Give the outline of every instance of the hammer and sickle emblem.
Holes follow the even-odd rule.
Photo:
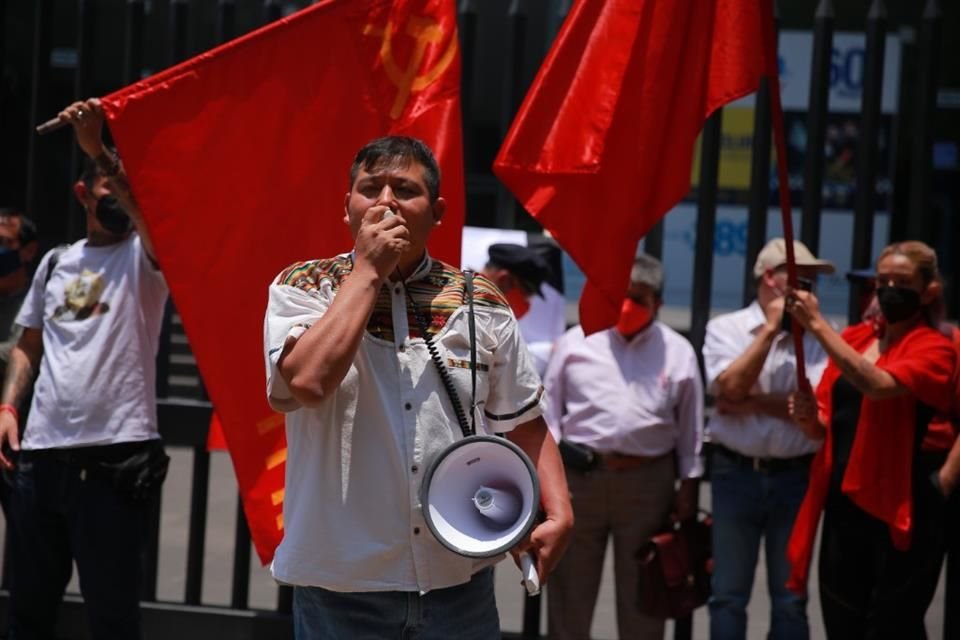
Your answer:
[[[390,21],[382,28],[369,24],[364,27],[364,35],[382,36],[380,55],[386,75],[398,91],[390,111],[390,116],[393,120],[399,117],[407,103],[412,92],[423,90],[439,77],[447,68],[453,60],[456,53],[457,42],[456,33],[452,36],[446,49],[433,67],[422,73],[419,72],[428,45],[441,42],[445,32],[437,21],[429,17],[412,17],[407,21],[405,30],[406,34],[414,39],[415,45],[406,68],[401,68],[393,56],[392,36],[394,29]]]

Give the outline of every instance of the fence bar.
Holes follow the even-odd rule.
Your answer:
[[[521,640],[537,640],[541,637],[539,632],[541,619],[541,614],[543,603],[542,593],[532,596],[525,595],[525,590],[523,595],[519,596],[524,598],[522,630],[520,636]]]
[[[171,366],[170,367],[172,347],[171,345],[172,321],[174,311],[172,301],[168,299],[165,305],[159,340],[159,344],[156,361],[156,376],[155,385],[157,397],[162,398],[169,397],[170,387],[169,379]]]
[[[875,190],[878,154],[878,139],[883,73],[887,12],[882,0],[873,0],[867,19],[864,82],[862,98],[861,127],[857,150],[857,171],[851,268],[866,268],[870,265],[873,234],[874,211],[876,204]],[[851,284],[848,308],[848,318],[851,323],[859,321],[859,311],[856,297],[853,293]]]
[[[824,163],[824,151],[828,112],[828,103],[830,84],[830,72],[834,25],[834,8],[831,0],[821,0],[816,12],[814,32],[814,45],[809,94],[807,121],[807,142],[804,171],[803,212],[801,223],[801,239],[815,255],[819,253]]]
[[[77,18],[76,45],[77,59],[74,74],[73,99],[87,99],[90,94],[92,65],[93,61],[92,46],[97,40],[94,33],[96,9],[95,3],[84,0],[76,0]],[[67,237],[71,240],[80,237],[84,231],[82,224],[81,205],[75,197],[68,198]],[[73,144],[70,147],[69,181],[75,179],[80,173],[82,162],[82,153],[77,145]]]
[[[644,237],[643,252],[662,261],[663,255],[664,233],[664,220],[660,219],[654,226]]]
[[[128,0],[127,5],[124,44],[124,78],[126,82],[131,83],[141,79],[143,64],[144,21],[145,9],[143,0]]]
[[[702,350],[711,304],[713,254],[716,220],[718,176],[722,122],[722,109],[717,109],[706,122],[701,136],[701,152],[698,191],[698,212],[696,232],[694,264],[694,277],[692,297],[692,313],[689,339],[698,355],[701,372],[703,371]],[[689,640],[692,636],[692,615],[675,620],[674,640]],[[695,501],[699,502],[699,487]]]
[[[277,612],[288,614],[292,613],[293,595],[293,587],[282,585],[278,587]]]
[[[6,0],[0,0],[0,74],[2,74],[5,67],[6,35],[7,13],[7,5]],[[5,106],[2,95],[0,95],[0,119],[5,118],[4,108]],[[2,75],[0,75],[0,80],[2,80]]]
[[[85,0],[77,0],[76,6],[78,19],[76,36],[77,40],[77,62],[74,74],[74,98],[79,99],[84,99],[88,97],[91,84],[90,80],[92,71],[92,45],[96,40],[94,32],[96,13],[96,3]],[[77,176],[79,171],[70,173]]]
[[[913,120],[915,124],[912,138],[911,157],[911,173],[907,221],[908,239],[919,240],[932,244],[938,227],[937,216],[933,215],[930,198],[932,166],[932,142],[935,119],[939,65],[942,43],[942,15],[939,0],[928,0],[924,9],[919,30],[919,56],[917,68],[916,103]]]
[[[711,305],[712,276],[717,200],[718,173],[722,115],[722,109],[718,109],[707,120],[703,129],[701,144],[700,172],[698,188],[698,211],[693,272],[696,276],[693,283],[692,298],[692,314],[689,340],[697,353],[701,353]]]
[[[769,78],[765,76],[760,79],[756,95],[754,117],[754,130],[751,153],[751,176],[745,249],[745,264],[742,294],[743,306],[748,305],[754,297],[755,280],[753,276],[753,263],[766,241],[771,182],[770,171],[772,129]],[[774,0],[773,5],[774,32],[775,43],[779,41],[779,16],[778,3]]]
[[[283,8],[282,3],[278,0],[265,0],[263,7],[263,15],[264,23],[269,23],[277,20],[283,17]]]
[[[231,607],[235,609],[247,609],[249,605],[249,587],[251,554],[250,549],[251,543],[250,534],[243,506],[242,497],[238,494],[235,533],[235,540],[233,560],[233,569]]]
[[[557,4],[557,10],[554,19],[549,26],[550,40],[552,41],[562,26],[571,8],[572,0],[560,0]],[[550,47],[552,43],[548,41],[547,46]]]
[[[217,32],[217,42],[222,44],[234,38],[236,34],[236,6],[234,0],[219,0],[218,5],[216,28]]]
[[[147,515],[146,528],[145,553],[143,554],[142,571],[141,600],[151,602],[157,601],[157,582],[162,504],[162,495],[158,494],[150,505]]]
[[[756,95],[754,117],[754,130],[751,154],[751,174],[743,283],[743,301],[744,307],[751,302],[754,294],[755,280],[753,273],[753,265],[766,240],[770,197],[770,174],[772,125],[769,81],[767,77],[762,77]]]
[[[473,124],[474,80],[477,34],[477,12],[474,0],[462,0],[458,8],[458,29],[461,54],[461,106],[465,169],[467,174],[475,171],[474,158],[475,130]]]
[[[506,40],[505,65],[501,88],[500,123],[501,138],[505,138],[518,107],[523,98],[526,87],[524,80],[524,54],[527,30],[528,14],[525,0],[512,0],[507,13],[508,31]],[[515,198],[503,184],[498,182],[497,193],[497,208],[495,223],[497,227],[507,229],[515,227],[518,204]]]
[[[42,99],[49,82],[50,72],[49,59],[52,42],[53,19],[49,19],[52,15],[52,0],[37,0],[34,6],[34,26],[32,60],[30,110],[27,153],[27,170],[25,206],[27,214],[37,221],[38,215],[38,175],[39,169],[37,145],[39,137],[34,134],[33,127],[50,117],[40,113]]]
[[[168,44],[169,60],[171,65],[186,60],[188,53],[188,36],[190,7],[188,0],[170,0],[169,30],[168,34],[169,40]]]
[[[210,455],[203,447],[195,447],[193,453],[193,467],[191,497],[191,508],[188,541],[185,593],[185,603],[189,605],[200,605],[202,595],[203,567],[208,499],[210,460]]]

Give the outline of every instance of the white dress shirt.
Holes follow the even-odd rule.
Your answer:
[[[351,366],[337,390],[316,407],[303,407],[293,397],[276,366],[284,345],[297,339],[329,309],[344,273],[353,267],[346,255],[331,261],[301,264],[285,282],[285,271],[270,287],[265,329],[267,392],[272,408],[285,412],[288,449],[284,506],[284,536],[271,567],[274,577],[283,583],[345,591],[427,591],[466,583],[477,569],[500,559],[475,560],[454,554],[432,537],[421,512],[420,485],[427,466],[443,449],[463,436],[422,337],[411,338],[404,283],[389,282],[389,302],[383,293],[373,316],[391,319],[378,326],[391,327],[391,340],[373,336],[370,323]],[[505,432],[542,414],[542,388],[509,307],[495,286],[478,276],[476,283],[478,433]],[[439,332],[432,338],[446,364],[465,409],[471,396],[468,316],[459,296],[460,272],[428,258],[406,282],[410,287],[441,286],[445,308],[432,307],[433,316],[450,313]]]
[[[584,336],[581,327],[573,327],[558,342],[543,379],[549,401],[545,417],[553,437],[584,445],[598,452],[653,457],[676,451],[680,478],[700,477],[703,470],[701,454],[703,435],[703,390],[695,353],[688,341],[667,326],[656,321],[628,341],[615,328]]]
[[[707,428],[708,439],[746,456],[765,458],[787,458],[815,452],[820,443],[806,437],[798,426],[788,421],[760,414],[740,415],[717,414],[711,417]],[[745,352],[765,323],[766,318],[759,304],[755,301],[744,309],[718,316],[708,323],[703,351],[709,393],[716,395],[716,378]],[[782,331],[773,341],[759,376],[751,391],[754,394],[788,393],[797,390],[796,361],[792,336]],[[816,338],[806,332],[803,339],[807,377],[815,390],[827,363],[827,355]]]

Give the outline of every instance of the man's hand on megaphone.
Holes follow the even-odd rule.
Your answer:
[[[572,523],[566,523],[548,516],[545,520],[535,527],[528,538],[524,540],[513,549],[511,553],[518,567],[521,567],[520,558],[522,553],[529,552],[533,554],[536,560],[536,567],[541,586],[546,583],[550,574],[565,551],[569,544],[572,533]]]

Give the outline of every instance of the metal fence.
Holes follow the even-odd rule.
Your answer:
[[[32,17],[32,77],[26,123],[29,127],[51,116],[51,96],[67,93],[76,98],[102,93],[139,78],[148,70],[190,57],[205,43],[201,35],[213,29],[215,45],[297,9],[299,3],[220,0],[214,4],[181,0],[116,0],[112,2],[35,0]],[[250,540],[241,509],[236,520],[231,606],[206,606],[201,599],[210,466],[205,440],[211,409],[174,311],[167,312],[158,364],[160,429],[170,446],[192,450],[193,463],[185,589],[180,602],[156,601],[160,505],[154,515],[143,599],[147,638],[179,637],[185,640],[204,637],[259,638],[290,636],[290,589],[280,588],[273,612],[249,608]],[[490,173],[490,162],[551,39],[570,5],[562,0],[546,3],[521,0],[497,3],[499,15],[478,1],[463,0],[458,7],[463,61],[463,103],[469,222],[479,226],[532,227],[531,221]],[[908,148],[910,174],[896,173],[887,208],[890,213],[890,240],[921,239],[939,248],[960,246],[957,215],[934,215],[931,200],[932,153],[939,69],[944,31],[939,1],[929,0],[915,11],[912,52],[915,62],[901,86],[899,105],[913,113],[908,135],[895,139]],[[876,199],[874,190],[879,162],[878,143],[885,37],[889,27],[883,0],[873,0],[860,25],[866,35],[860,132],[856,155],[856,196],[851,252],[853,267],[869,267]],[[820,244],[827,100],[835,20],[834,1],[821,0],[815,12],[805,162],[803,169],[801,238],[815,253]],[[711,311],[713,244],[716,223],[722,112],[717,112],[706,122],[700,147],[700,174],[695,192],[697,211],[690,340],[699,353]],[[80,236],[79,214],[65,217],[46,212],[63,209],[50,199],[51,184],[77,174],[77,152],[52,141],[39,139],[26,130],[26,211],[36,212],[49,244]],[[752,298],[750,266],[766,239],[768,210],[771,203],[771,122],[768,86],[762,84],[755,103],[746,241],[744,303]],[[72,15],[76,57],[66,69],[56,66],[55,33],[63,31],[62,16]],[[68,596],[61,626],[77,638],[83,626],[80,601]],[[539,637],[539,600],[526,609],[522,637]],[[645,238],[646,252],[661,256],[664,242],[662,223]],[[677,623],[676,637],[690,637],[690,620]],[[945,259],[948,281],[956,279],[957,261]],[[0,16],[5,22],[11,9],[0,0]],[[953,290],[950,308],[956,317],[959,298]],[[3,104],[4,114],[11,113],[11,104]],[[907,123],[896,124],[902,135]]]

